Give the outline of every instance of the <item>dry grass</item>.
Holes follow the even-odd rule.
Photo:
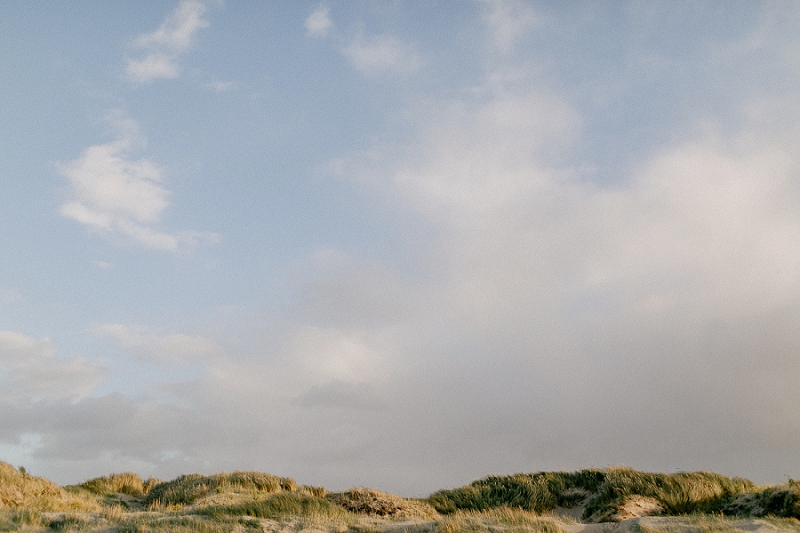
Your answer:
[[[228,493],[235,494],[271,494],[284,492],[304,494],[316,497],[324,497],[326,493],[323,487],[300,486],[291,478],[274,476],[266,473],[247,471],[238,471],[231,473],[220,473],[207,476],[196,474],[184,475],[170,481],[161,483],[153,487],[143,500],[143,504],[149,508],[155,508],[160,507],[170,509],[176,509],[182,506],[196,504],[211,496]]]
[[[106,476],[91,479],[78,486],[99,495],[113,495],[118,493],[125,494],[138,498],[144,497],[155,486],[164,481],[157,479],[151,477],[144,481],[138,474],[127,472],[125,473],[116,473]]]
[[[436,531],[442,533],[564,533],[563,524],[557,519],[541,517],[529,511],[506,508],[499,508],[481,512],[473,511],[461,511],[442,517],[435,522]]]
[[[191,474],[168,481],[145,480],[133,473],[113,474],[88,480],[80,485],[61,487],[0,462],[0,532],[43,533],[47,531],[123,533],[201,532],[210,533],[297,533],[302,531],[324,533],[566,533],[586,526],[550,513],[570,508],[592,521],[618,521],[634,516],[645,516],[616,527],[620,533],[724,533],[784,531],[800,533],[800,482],[772,487],[757,487],[748,481],[705,472],[670,474],[645,473],[626,468],[487,477],[462,488],[437,492],[426,500],[408,499],[372,489],[356,489],[328,494],[323,487],[300,486],[293,479],[257,472],[238,472],[209,475]],[[146,506],[144,512],[134,512],[142,501]],[[611,529],[610,525],[589,527]]]
[[[0,508],[22,509],[51,512],[67,511],[86,512],[98,512],[102,508],[96,499],[64,490],[47,479],[30,475],[13,467],[4,462],[0,462]]]

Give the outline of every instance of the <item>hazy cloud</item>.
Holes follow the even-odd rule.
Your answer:
[[[87,226],[92,230],[111,236],[121,236],[148,247],[162,250],[177,251],[192,248],[202,241],[215,240],[216,235],[193,232],[166,233],[158,231],[156,227],[169,203],[169,191],[163,187],[162,169],[152,161],[145,158],[135,159],[132,155],[146,146],[146,140],[139,132],[138,124],[119,110],[109,113],[106,118],[117,131],[117,138],[109,143],[88,147],[78,159],[59,165],[59,169],[71,184],[70,195],[73,199],[61,206],[60,213]]]
[[[421,57],[414,46],[392,36],[382,35],[367,38],[359,36],[353,39],[343,50],[344,55],[349,59],[355,68],[363,74],[370,76],[399,75],[403,76],[412,74],[418,70],[422,64]]]
[[[238,88],[238,84],[233,81],[216,81],[211,83],[206,84],[206,87],[217,92],[226,92],[234,90]]]
[[[308,35],[314,37],[326,37],[328,34],[332,26],[332,22],[330,18],[330,9],[324,5],[320,5],[309,15],[304,24]]]
[[[782,408],[800,399],[784,376],[800,377],[800,365],[786,356],[800,348],[800,336],[787,330],[800,314],[800,190],[794,178],[800,167],[800,150],[788,140],[796,137],[796,126],[780,117],[797,115],[797,105],[779,97],[773,106],[759,98],[759,111],[733,129],[709,118],[686,129],[683,136],[648,153],[630,166],[630,173],[611,184],[595,179],[594,170],[567,162],[582,136],[582,117],[566,98],[552,92],[523,88],[492,88],[417,114],[419,137],[399,155],[396,147],[371,149],[356,161],[336,163],[342,175],[395,198],[427,219],[441,241],[424,266],[430,281],[410,290],[395,359],[413,377],[414,394],[394,396],[392,405],[417,414],[417,420],[403,420],[407,433],[430,438],[429,453],[412,461],[436,471],[438,462],[452,461],[450,450],[468,448],[474,474],[516,470],[521,463],[567,469],[624,462],[661,470],[704,468],[736,473],[742,458],[778,479],[790,454],[782,444],[800,436],[800,416]],[[409,437],[395,435],[396,442],[414,446]]]
[[[537,17],[533,9],[526,3],[520,0],[483,0],[489,10],[486,17],[493,43],[502,52],[509,52],[516,43],[520,39],[537,24]]]
[[[221,350],[219,346],[211,340],[206,338],[175,333],[163,335],[141,326],[129,326],[118,324],[108,324],[93,327],[91,333],[98,337],[109,337],[115,339],[119,346],[132,350],[137,357],[151,362],[164,364],[179,362],[188,362],[198,357],[219,354]]]
[[[303,407],[314,408],[329,408],[363,410],[369,411],[374,410],[379,410],[385,406],[368,384],[352,384],[339,381],[333,381],[324,385],[314,386],[300,398],[300,403]]]
[[[10,331],[0,331],[0,382],[2,386],[0,394],[0,402],[25,405],[30,402],[57,400],[65,400],[76,401],[88,395],[104,378],[106,371],[103,366],[80,356],[61,358],[55,356],[53,343],[47,338],[38,340]]]
[[[134,41],[134,46],[149,52],[143,59],[129,59],[126,70],[129,79],[138,83],[149,83],[158,79],[171,79],[176,78],[180,75],[179,57],[189,50],[198,31],[209,26],[208,22],[202,18],[206,10],[206,3],[196,0],[182,0],[178,7],[169,15],[158,29],[153,32],[138,36]]]

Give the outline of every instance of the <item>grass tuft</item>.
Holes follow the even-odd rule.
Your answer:
[[[173,506],[190,505],[213,493],[232,492],[275,493],[285,490],[298,490],[298,485],[293,480],[259,472],[236,471],[232,473],[221,473],[208,476],[197,474],[184,475],[170,481],[161,483],[152,488],[143,501],[144,505],[149,507],[155,504],[169,507]]]
[[[348,518],[348,513],[343,509],[334,505],[325,499],[305,494],[285,492],[287,493],[279,493],[260,498],[227,505],[212,505],[195,510],[196,514],[213,518],[232,516],[243,516],[268,519],[281,519],[289,517],[305,517],[332,520],[340,520]]]
[[[99,495],[111,495],[119,493],[128,495],[139,498],[144,496],[155,486],[164,482],[151,477],[144,481],[138,474],[127,472],[125,473],[114,473],[108,476],[103,476],[91,479],[78,486]]]

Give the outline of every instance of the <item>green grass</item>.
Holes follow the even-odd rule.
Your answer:
[[[603,483],[598,488],[598,492],[588,503],[583,515],[586,519],[593,515],[604,516],[616,504],[628,496],[634,495],[653,498],[661,504],[666,514],[675,515],[694,513],[718,512],[738,494],[753,491],[758,488],[751,482],[742,478],[728,477],[708,472],[699,472],[670,474],[641,472],[627,468],[612,468],[607,470]]]
[[[545,513],[553,510],[558,506],[571,507],[580,496],[574,489],[593,492],[601,486],[606,476],[606,472],[601,470],[583,470],[578,472],[545,472],[533,474],[519,474],[508,476],[491,476],[478,480],[467,486],[455,489],[438,491],[430,496],[428,500],[437,511],[446,514],[462,510],[482,511],[499,507],[517,508],[538,513]]]
[[[183,475],[173,480],[154,485],[142,502],[146,506],[157,505],[167,507],[190,505],[212,494],[229,492],[267,494],[282,492],[297,492],[321,496],[326,495],[323,487],[299,486],[292,478],[280,477],[260,472],[241,471],[230,473],[222,473],[205,476],[198,474]]]
[[[338,520],[348,518],[349,514],[346,510],[331,503],[325,499],[310,495],[294,493],[279,493],[260,498],[227,505],[212,505],[193,511],[196,514],[213,518],[232,516],[243,516],[270,519],[278,519],[305,516],[323,519]]]
[[[506,476],[492,476],[476,481],[466,487],[436,492],[428,500],[440,513],[452,513],[458,510],[470,510],[481,511],[503,506],[541,513],[551,512],[557,507],[572,507],[582,499],[587,498],[583,519],[594,521],[611,518],[628,496],[639,496],[656,499],[668,514],[681,514],[720,511],[739,494],[755,491],[757,487],[750,481],[707,472],[669,474],[640,472],[629,468],[618,467],[601,470],[594,469],[571,472],[547,472]]]
[[[800,483],[791,480],[789,484],[763,488],[757,491],[742,494],[730,500],[720,511],[726,515],[763,517],[765,516],[800,519]]]

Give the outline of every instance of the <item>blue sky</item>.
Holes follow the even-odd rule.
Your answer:
[[[257,469],[336,489],[364,485],[414,496],[493,474],[620,465],[663,471],[708,469],[770,483],[798,476],[800,358],[800,102],[800,9],[795,2],[538,2],[495,0],[468,2],[235,2],[184,0],[177,2],[5,2],[0,9],[0,404],[0,458],[63,484],[125,470],[167,478],[183,473]]]

